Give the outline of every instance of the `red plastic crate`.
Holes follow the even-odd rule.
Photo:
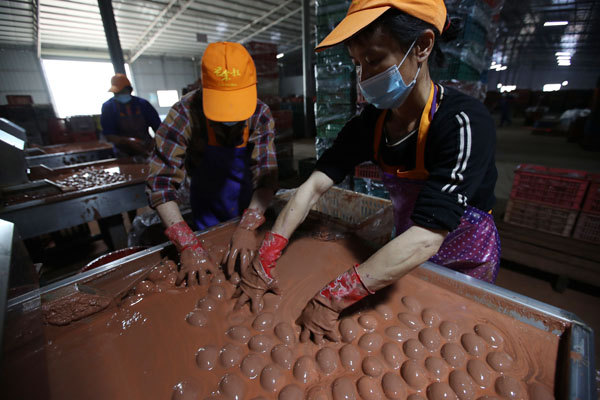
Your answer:
[[[513,199],[509,199],[504,219],[508,223],[554,234],[565,237],[570,236],[578,214],[578,210],[571,210],[560,208],[550,207],[546,205]]]
[[[575,228],[573,234],[573,238],[584,241],[600,244],[600,215],[596,214],[581,212],[579,217]]]
[[[586,179],[587,175],[587,171],[555,168],[529,164],[520,164],[516,170],[510,198],[545,204],[552,206],[576,210],[580,209],[589,181]]]
[[[355,177],[372,179],[375,180],[382,180],[381,173],[381,169],[375,164],[370,162],[364,163],[359,165],[355,167]]]
[[[590,184],[583,204],[582,211],[588,213],[600,214],[600,174],[593,174],[589,176]]]

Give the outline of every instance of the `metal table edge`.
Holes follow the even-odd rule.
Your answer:
[[[119,259],[85,272],[79,273],[35,290],[13,298],[8,300],[7,305],[7,310],[11,309],[21,304],[27,304],[30,300],[35,300],[39,301],[40,296],[51,292],[65,286],[103,274],[113,269],[117,268],[124,263],[138,259],[152,253],[159,252],[172,245],[171,241],[163,243]],[[194,232],[199,238],[213,231],[233,224],[237,224],[239,217],[214,226],[205,230]]]
[[[570,324],[571,329],[567,338],[569,362],[567,371],[568,381],[566,398],[582,400],[586,399],[591,400],[596,399],[594,336],[594,330],[577,316],[570,312],[487,282],[482,281],[453,270],[426,261],[420,268],[430,271],[462,284],[487,291],[499,297],[561,320]],[[540,326],[532,321],[507,312],[507,310],[500,310],[482,299],[472,295],[460,294],[481,304],[492,308],[517,319],[532,326],[540,328]],[[559,335],[564,332],[551,332]],[[427,280],[423,275],[418,277]]]

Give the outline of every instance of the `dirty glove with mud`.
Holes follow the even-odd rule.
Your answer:
[[[179,285],[185,280],[188,286],[192,286],[203,283],[206,279],[206,272],[213,274],[217,272],[218,268],[189,226],[183,221],[182,221],[171,226],[164,231],[166,235],[176,247],[180,254],[180,259],[181,267],[175,284]]]
[[[240,308],[247,302],[251,302],[251,309],[253,313],[260,312],[264,306],[263,297],[268,290],[279,294],[279,289],[275,269],[276,263],[288,242],[286,238],[273,232],[267,232],[258,253],[254,258],[250,266],[242,273],[240,285],[234,296],[239,298],[235,306],[236,310]]]
[[[308,302],[297,322],[303,328],[300,337],[301,342],[306,342],[309,340],[312,332],[313,341],[318,344],[322,342],[324,337],[335,342],[339,341],[339,336],[336,329],[336,323],[340,312],[344,309],[368,295],[373,293],[364,284],[357,270],[357,266],[353,266],[328,284]]]

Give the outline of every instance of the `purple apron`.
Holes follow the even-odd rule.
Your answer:
[[[492,215],[468,205],[458,227],[447,235],[437,254],[430,259],[432,262],[463,273],[478,279],[493,283],[497,276],[500,259],[500,239]],[[424,165],[425,144],[430,124],[436,109],[437,87],[432,83],[428,102],[423,112],[420,123],[417,142],[417,152],[415,169],[411,171],[400,171],[384,164],[382,160],[378,160],[378,150],[381,139],[386,110],[382,113],[377,122],[375,134],[375,159],[383,171],[383,182],[390,194],[394,209],[394,219],[397,235],[403,233],[413,225],[411,217],[416,201],[428,175]]]
[[[194,218],[198,229],[202,230],[241,215],[244,209],[248,207],[253,192],[252,177],[250,166],[250,155],[247,148],[249,133],[248,124],[244,132],[244,140],[242,144],[236,147],[223,147],[218,145],[212,128],[208,125],[208,142],[200,164],[192,174],[190,190],[190,201]]]

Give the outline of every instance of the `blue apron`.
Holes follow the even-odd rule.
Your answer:
[[[493,283],[497,277],[500,261],[500,239],[492,215],[471,206],[467,206],[458,227],[447,235],[438,252],[429,260],[435,263],[463,273],[478,279]],[[397,236],[411,227],[413,223],[410,217],[420,192],[429,174],[424,165],[425,146],[430,124],[436,109],[437,88],[432,82],[429,98],[421,118],[418,132],[416,162],[415,169],[410,171],[400,171],[395,167],[386,165],[379,157],[378,152],[382,134],[386,111],[382,112],[375,127],[374,156],[377,163],[383,171],[382,176],[383,182],[390,194],[393,206],[396,231]]]
[[[243,211],[248,207],[253,193],[252,175],[250,167],[250,155],[248,149],[249,127],[247,122],[243,136],[243,143],[236,147],[223,147],[218,144],[212,127],[207,123],[208,142],[199,165],[194,170],[192,174],[190,192],[190,200],[194,219],[199,230],[203,230],[241,215]]]

